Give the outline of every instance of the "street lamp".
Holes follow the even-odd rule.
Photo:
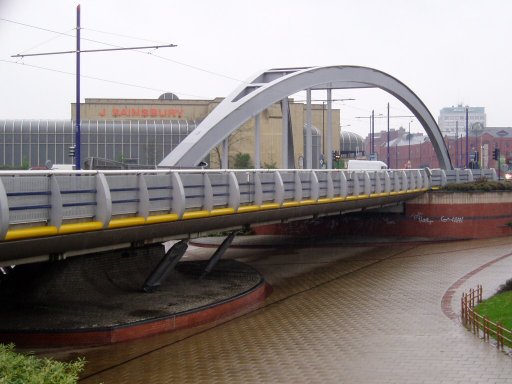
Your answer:
[[[411,135],[410,126],[412,121],[413,120],[409,121],[408,138],[408,157],[409,165],[411,162]]]

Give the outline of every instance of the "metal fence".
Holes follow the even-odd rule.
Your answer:
[[[461,300],[461,320],[463,325],[471,332],[489,342],[490,337],[496,339],[496,348],[503,350],[505,345],[512,347],[512,331],[506,328],[500,323],[489,320],[488,317],[478,314],[475,310],[475,306],[482,302],[482,296],[483,290],[481,285],[478,285],[476,289],[470,289],[469,293],[463,293]]]
[[[441,183],[433,184],[426,170],[388,170],[366,171],[330,170],[182,170],[52,171],[0,171],[0,240],[8,240],[26,236],[30,237],[161,222],[310,204],[319,204],[354,199],[361,199],[424,191]],[[443,175],[439,180],[448,179]]]

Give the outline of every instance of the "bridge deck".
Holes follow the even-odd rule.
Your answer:
[[[158,242],[171,238],[192,236],[198,233],[259,223],[271,222],[372,208],[399,203],[450,181],[465,181],[474,178],[472,171],[458,171],[394,170],[364,171],[330,170],[201,170],[95,171],[69,172],[64,171],[0,172],[0,266],[67,257],[108,248]],[[479,171],[476,176],[496,177],[491,171]]]

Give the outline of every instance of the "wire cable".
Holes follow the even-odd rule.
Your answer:
[[[147,52],[138,50],[133,51],[147,55],[148,55],[189,68],[206,73],[212,75],[220,77],[241,83],[245,83],[245,81],[226,75],[222,74],[199,67],[181,62],[176,60],[170,59],[163,56],[157,55],[151,52]],[[75,38],[76,36],[66,33],[60,32],[53,30],[11,20],[0,17],[0,20],[3,21],[19,25],[26,27],[44,31],[57,34],[62,36],[66,36]],[[81,40],[92,42],[100,44],[117,48],[124,48],[121,46],[117,45],[103,42],[98,40],[86,38],[81,38]]]
[[[149,90],[165,93],[167,90],[134,84],[105,79],[93,76],[85,75],[80,75],[80,77],[109,83],[131,87]],[[76,76],[76,73],[40,66],[19,62],[0,59],[0,62],[19,65],[47,71],[69,75]],[[195,95],[177,91],[173,93],[185,96],[194,97],[201,99],[207,99],[207,97]]]

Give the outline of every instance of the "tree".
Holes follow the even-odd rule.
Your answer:
[[[234,162],[234,167],[232,168],[239,169],[246,169],[253,168],[250,155],[247,153],[240,153],[240,152],[235,155]]]

